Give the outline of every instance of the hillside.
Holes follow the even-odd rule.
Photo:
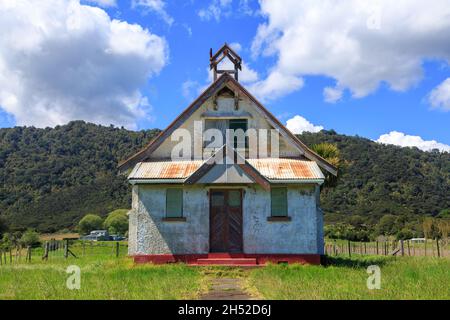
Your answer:
[[[30,127],[0,128],[0,212],[12,229],[36,228],[40,231],[50,232],[73,227],[85,213],[105,214],[113,209],[130,206],[130,190],[123,176],[118,176],[116,172],[117,163],[138,150],[160,131],[156,129],[136,132],[118,128],[101,126],[77,121],[63,126],[41,129]],[[368,224],[375,224],[382,216],[390,214],[416,219],[424,215],[435,215],[443,209],[450,207],[450,153],[424,152],[417,149],[381,145],[364,138],[340,135],[331,130],[318,133],[305,133],[299,137],[309,145],[325,141],[337,144],[345,164],[336,187],[322,192],[322,205],[328,221],[342,221],[355,216],[361,216]]]

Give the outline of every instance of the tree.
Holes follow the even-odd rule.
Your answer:
[[[396,235],[399,230],[399,225],[396,216],[389,214],[388,215],[384,215],[380,220],[376,227],[376,232],[377,230],[378,235]]]
[[[128,219],[127,215],[128,209],[120,209],[110,212],[105,220],[104,224],[104,228],[106,228],[110,234],[114,234],[125,235],[125,234],[128,230]]]
[[[326,160],[334,166],[339,170],[340,164],[340,152],[336,145],[329,143],[323,142],[321,143],[312,145],[311,148],[313,151]],[[326,187],[331,187],[336,186],[337,182],[337,177],[327,172],[325,175],[326,179],[325,184]]]
[[[21,244],[25,246],[35,246],[39,244],[40,242],[39,234],[35,231],[31,229],[28,229],[22,236],[20,240]]]
[[[423,222],[422,227],[423,225],[423,231],[425,238],[432,238],[433,228],[433,219],[430,217],[428,217],[424,219]]]
[[[450,219],[450,208],[445,209],[441,210],[437,217],[437,218],[441,218]]]
[[[79,231],[82,234],[89,234],[91,231],[101,229],[102,227],[103,221],[101,217],[97,215],[93,214],[86,214],[80,221],[78,225]]]
[[[1,217],[0,218],[0,239],[4,233],[8,230],[8,227],[5,220]]]

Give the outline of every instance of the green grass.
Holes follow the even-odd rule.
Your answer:
[[[249,285],[255,287],[258,292],[267,299],[450,299],[450,260],[446,259],[414,257],[387,257],[368,256],[364,257],[344,258],[331,258],[328,266],[272,265],[252,271],[249,276]],[[366,270],[369,265],[378,265],[381,269],[381,290],[369,290],[366,283],[369,275]]]
[[[135,265],[130,258],[123,256],[116,258],[112,253],[111,247],[101,247],[86,249],[83,257],[81,248],[73,248],[78,258],[69,257],[65,260],[61,252],[52,252],[48,261],[42,261],[39,254],[39,250],[33,250],[33,258],[31,264],[24,261],[0,266],[0,300],[5,299],[154,299],[178,299],[195,298],[201,289],[201,275],[200,270],[180,264],[175,264],[159,266],[150,264],[140,265]],[[65,273],[68,265],[78,265],[81,270],[81,290],[69,290],[65,284],[70,274]]]
[[[42,261],[42,248],[33,249],[32,262],[25,262],[24,257],[10,264],[8,259],[7,264],[0,265],[0,299],[194,299],[207,289],[208,282],[211,278],[224,277],[241,278],[245,285],[245,290],[257,298],[274,299],[450,299],[450,258],[416,257],[368,256],[353,255],[351,259],[343,255],[329,258],[329,266],[274,265],[248,270],[224,267],[189,267],[182,264],[156,265],[136,265],[126,255],[125,242],[120,248],[120,257],[116,258],[114,243],[97,243],[93,245],[82,246],[79,241],[70,246],[78,258],[71,257],[64,259],[63,250],[51,252],[48,261]],[[66,272],[68,265],[78,265],[81,270],[81,290],[68,290],[65,282],[69,276]],[[366,270],[369,265],[378,265],[381,269],[381,290],[369,290],[366,285],[368,276]]]

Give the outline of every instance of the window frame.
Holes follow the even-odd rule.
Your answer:
[[[181,219],[185,219],[184,214],[184,189],[180,187],[174,187],[172,188],[167,188],[165,192],[166,199],[165,210],[165,215],[164,219],[167,221]],[[168,205],[169,201],[169,191],[179,190],[181,193],[181,210],[180,215],[169,215]]]
[[[238,141],[234,140],[232,146],[236,149],[249,149],[249,141],[247,133],[249,122],[247,118],[236,118],[232,119],[229,119],[228,122],[228,129],[233,130],[242,129],[244,132],[244,148],[238,146]],[[245,123],[245,129],[241,128],[231,128],[231,125],[233,121],[236,122]]]
[[[289,217],[288,208],[288,188],[284,186],[279,186],[281,187],[272,187],[270,191],[270,198],[271,202],[270,213],[270,218],[280,219],[280,218],[284,219]],[[273,199],[273,193],[275,189],[281,190],[285,190],[285,212],[282,216],[278,213],[274,212]]]

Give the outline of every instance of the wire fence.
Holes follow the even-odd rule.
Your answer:
[[[0,249],[0,266],[11,264],[26,263],[42,261],[53,261],[84,258],[99,257],[107,258],[127,256],[128,252],[128,243],[125,241],[95,241],[69,240],[55,240],[45,241],[41,246],[35,247],[27,246],[29,247],[18,246]]]
[[[450,257],[450,245],[448,240],[436,240],[428,239],[418,242],[419,241],[403,240],[388,240],[369,242],[359,242],[340,240],[334,240],[326,239],[324,249],[326,255],[337,255],[344,254],[349,256],[354,255],[387,255],[410,256],[448,257]]]

